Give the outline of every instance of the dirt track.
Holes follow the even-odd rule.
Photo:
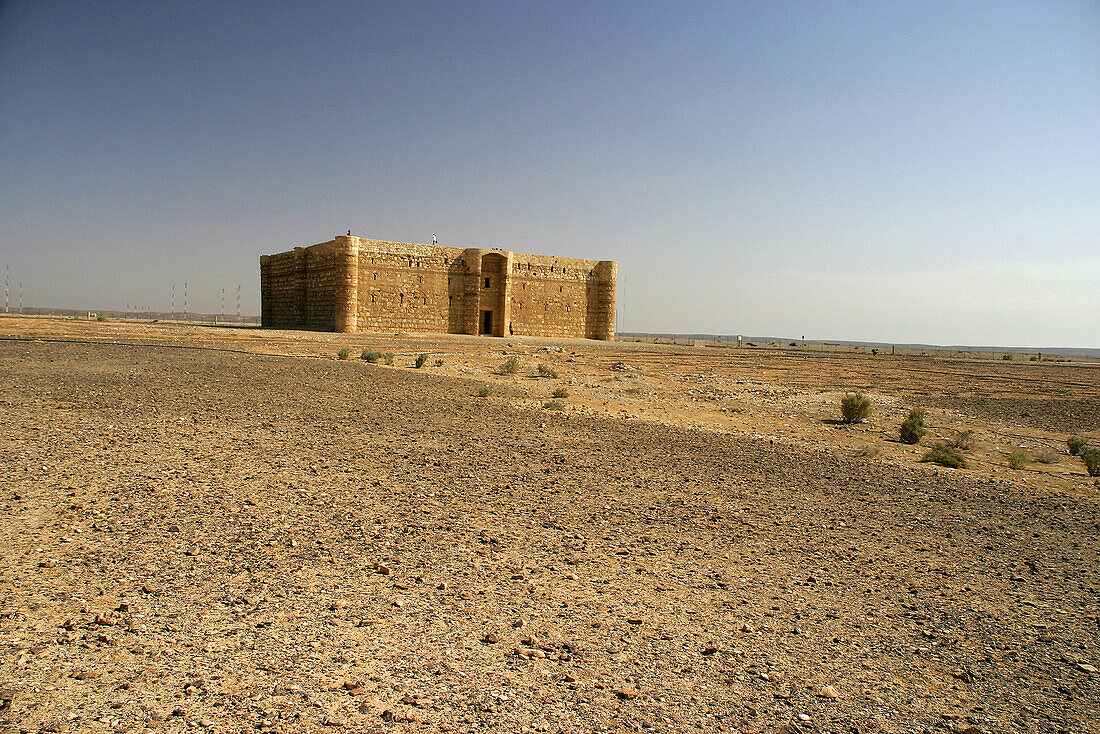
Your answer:
[[[348,340],[334,335],[248,334],[218,343],[240,351],[180,350],[191,338],[180,330],[129,331],[112,326],[64,336],[160,341],[169,346],[0,341],[0,483],[0,641],[0,684],[12,701],[0,714],[0,730],[415,731],[773,731],[1100,730],[1100,532],[1096,488],[1067,457],[1056,471],[1010,472],[997,465],[992,443],[976,469],[958,472],[915,463],[909,449],[884,440],[914,393],[955,393],[942,375],[959,366],[910,360],[891,373],[857,358],[821,374],[781,355],[710,368],[647,349],[586,343],[395,339],[406,353],[446,354],[443,368],[418,370],[325,359]],[[1079,400],[1087,421],[1099,395],[1068,383],[1097,384],[1097,369],[998,364],[992,390],[970,381],[973,400]],[[822,424],[844,387],[876,388],[879,422],[848,429]],[[965,419],[993,442],[1010,435],[1053,446],[1064,437],[1034,425],[942,412],[941,429]],[[520,377],[490,375],[504,349],[523,356]],[[571,385],[562,413],[541,407],[551,385]],[[530,378],[535,361],[553,364],[560,380]],[[861,458],[852,450],[873,442],[884,446],[880,458]],[[1050,377],[1028,393],[1011,375]],[[32,323],[19,336],[50,336],[47,327]],[[783,380],[760,373],[787,366]]]

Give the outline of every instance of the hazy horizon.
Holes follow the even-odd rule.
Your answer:
[[[891,343],[1100,347],[1100,5],[1093,3],[685,3],[648,5],[539,3],[66,3],[17,0],[0,4],[0,272],[10,264],[12,305],[21,281],[27,306],[123,310],[127,304],[168,312],[170,287],[188,285],[190,310],[217,314],[222,287],[232,314],[240,284],[245,315],[259,313],[259,256],[327,240],[348,229],[365,238],[471,246],[619,261],[619,329],[630,332],[752,334]]]

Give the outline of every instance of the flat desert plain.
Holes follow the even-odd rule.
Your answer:
[[[313,333],[178,325],[2,318],[0,327],[0,732],[330,732],[588,732],[592,731],[897,732],[1100,731],[1100,489],[1064,444],[1073,433],[1100,443],[1100,368],[1097,364],[847,355],[772,349],[725,350],[543,339]],[[920,461],[933,442],[953,439],[973,430],[968,469],[949,469]],[[856,388],[871,397],[875,411],[864,424],[839,424],[839,400]],[[898,425],[912,406],[928,410],[929,433],[918,447],[898,442]],[[1016,449],[1046,459],[1013,471],[1006,459]],[[395,353],[392,366],[358,359],[364,349]],[[498,372],[514,356],[516,373]]]

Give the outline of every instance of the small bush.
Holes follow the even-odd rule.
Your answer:
[[[415,368],[420,369],[427,362],[428,358],[428,354],[419,354],[416,359],[414,363]]]
[[[1039,357],[1034,355],[1030,357],[1029,360],[1030,361],[1034,362],[1039,361]]]
[[[1015,470],[1019,470],[1025,468],[1030,461],[1030,457],[1027,452],[1018,450],[1010,453],[1008,460],[1008,466]]]
[[[442,359],[436,359],[434,362],[434,366],[438,368],[438,367],[442,367],[444,364],[444,360]]]
[[[1061,454],[1053,449],[1043,446],[1031,451],[1031,458],[1037,462],[1047,464],[1054,464],[1059,462],[1061,458]]]
[[[1012,354],[1008,353],[1006,353],[1002,356],[1002,360],[1006,361],[1010,361],[1014,359]]]
[[[98,322],[107,322],[109,318],[102,314],[100,314],[96,316],[97,323]]]
[[[484,398],[488,397],[491,393],[491,388],[487,385],[483,385],[479,388],[478,395],[479,397]]]
[[[1079,456],[1084,448],[1088,446],[1087,440],[1078,436],[1073,436],[1066,440],[1070,455]]]
[[[864,446],[854,451],[853,456],[856,458],[872,458],[880,456],[882,451],[881,446],[871,444]]]
[[[969,450],[973,447],[975,439],[975,432],[972,430],[960,430],[952,443],[953,446],[962,450]]]
[[[376,363],[382,358],[381,354],[370,349],[364,349],[360,355],[362,359],[370,363]]]
[[[499,370],[501,374],[513,374],[517,372],[519,367],[518,359],[514,357],[511,357],[501,364]]]
[[[859,392],[847,394],[841,401],[841,409],[843,422],[848,423],[855,423],[860,422],[870,416],[872,409],[872,405],[870,399]]]
[[[942,442],[937,442],[933,448],[924,456],[923,460],[929,462],[952,468],[966,468],[967,464],[964,456],[958,449]]]
[[[560,386],[551,393],[554,398],[566,398],[569,396],[569,392],[566,387]]]
[[[394,360],[395,354],[391,352],[388,352],[381,355],[386,365],[392,365]]]
[[[1087,446],[1080,451],[1079,455],[1085,463],[1086,469],[1089,475],[1095,477],[1100,476],[1100,449]]]
[[[350,358],[351,353],[351,349],[346,347],[340,349],[337,354],[339,360],[346,360]]]
[[[909,415],[900,427],[900,437],[903,442],[907,444],[917,444],[927,433],[924,422],[925,410],[919,407],[911,410]]]
[[[550,410],[561,411],[565,411],[565,405],[559,401],[554,400],[552,401],[548,401],[543,404],[543,408]]]
[[[556,379],[558,377],[558,373],[548,364],[539,364],[537,367],[537,372],[540,377],[544,377]]]

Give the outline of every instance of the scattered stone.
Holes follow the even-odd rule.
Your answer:
[[[837,689],[829,684],[818,688],[814,693],[819,697],[830,699],[835,699],[839,697]]]
[[[1097,673],[1098,669],[1094,666],[1090,664],[1084,663],[1077,663],[1076,666],[1080,671],[1088,673]]]
[[[493,632],[489,632],[482,636],[480,641],[485,644],[495,644],[499,642],[499,636]]]

